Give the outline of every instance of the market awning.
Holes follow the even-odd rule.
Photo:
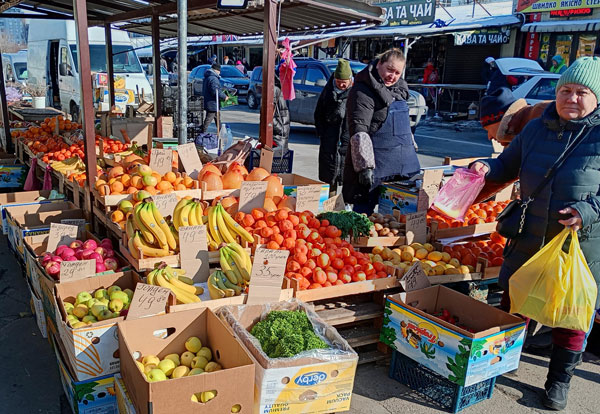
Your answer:
[[[521,27],[521,31],[526,32],[538,33],[553,32],[569,32],[592,31],[600,31],[600,19],[588,19],[586,20],[578,20],[538,22],[525,24]]]

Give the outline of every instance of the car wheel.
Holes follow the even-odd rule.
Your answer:
[[[258,102],[253,92],[248,92],[247,98],[247,104],[250,109],[257,109],[258,107]]]
[[[75,103],[71,103],[70,113],[72,118],[73,123],[74,122],[78,122],[79,116],[79,108]]]

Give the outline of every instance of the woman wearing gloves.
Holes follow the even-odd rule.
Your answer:
[[[349,150],[345,159],[343,195],[345,202],[354,204],[354,211],[361,213],[371,214],[378,202],[379,194],[378,187],[382,182],[408,178],[421,171],[410,127],[410,120],[406,100],[409,96],[408,86],[401,77],[405,66],[405,57],[399,49],[389,49],[356,75],[355,83],[350,92],[346,109],[350,139]]]
[[[600,181],[600,111],[598,104],[600,97],[600,58],[583,57],[579,59],[563,73],[557,83],[556,100],[549,105],[540,118],[531,121],[498,158],[479,161],[470,166],[473,170],[486,174],[486,180],[493,182],[506,182],[520,177],[522,201],[528,202],[521,233],[509,240],[504,252],[504,259],[498,280],[505,289],[502,308],[510,308],[508,289],[510,277],[546,243],[550,242],[566,226],[578,230],[581,248],[597,284],[600,283]],[[588,332],[559,328],[553,328],[552,333],[553,348],[542,402],[548,408],[559,410],[566,408],[569,385],[576,366],[580,363]],[[560,158],[565,161],[555,164]],[[600,305],[597,297],[596,308]]]

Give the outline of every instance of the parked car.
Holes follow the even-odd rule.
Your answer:
[[[524,82],[519,85],[514,89],[513,94],[516,98],[524,98],[528,104],[533,104],[547,100],[553,100],[556,98],[555,91],[556,85],[560,75],[545,71],[537,62],[529,59],[519,58],[501,58],[496,60],[499,69],[505,75],[510,75],[523,78]]]
[[[242,99],[246,99],[250,82],[247,76],[245,75],[235,67],[230,65],[221,65],[220,83],[224,88],[237,90],[238,97]],[[192,83],[192,96],[202,96],[202,90],[205,71],[209,69],[211,65],[206,64],[195,67],[188,76],[188,82]]]
[[[15,53],[3,53],[2,56],[3,73],[5,82],[16,82],[25,85],[28,76],[27,69],[27,49],[21,50]]]
[[[153,79],[154,75],[153,70],[153,65],[151,64],[142,64],[142,66],[150,84],[153,85]],[[160,66],[160,78],[161,84],[169,85],[169,72],[162,66]]]
[[[338,60],[334,59],[319,60],[312,58],[294,58],[297,66],[294,82],[296,93],[296,98],[288,103],[291,121],[310,125],[314,125],[314,113],[319,96],[331,75],[335,72]],[[410,96],[407,101],[409,108],[411,127],[414,131],[421,118],[428,112],[424,97],[418,92],[410,90]],[[252,73],[248,95],[248,102],[250,107],[258,107],[260,102],[262,82],[262,68],[257,66]],[[367,65],[357,61],[350,61],[351,70],[356,74]]]

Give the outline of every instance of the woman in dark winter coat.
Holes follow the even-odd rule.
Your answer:
[[[498,158],[475,162],[471,168],[487,175],[485,179],[494,182],[505,182],[520,177],[522,199],[527,200],[529,196],[542,181],[545,174],[563,153],[568,145],[579,138],[583,139],[551,177],[550,181],[527,207],[523,231],[516,239],[510,239],[504,252],[505,259],[500,272],[499,279],[504,288],[503,307],[510,308],[510,298],[507,294],[510,277],[545,244],[549,242],[567,226],[579,231],[579,238],[582,250],[597,283],[600,283],[600,153],[600,109],[598,105],[600,97],[600,58],[585,57],[577,60],[559,79],[556,89],[556,101],[548,106],[541,117],[530,122]],[[566,407],[570,380],[581,358],[588,332],[559,328],[554,328],[552,332],[553,348],[542,402],[548,408],[560,410]],[[596,309],[600,305],[597,298]]]
[[[283,97],[279,78],[276,75],[275,80],[274,103],[273,136],[273,140],[276,145],[273,151],[278,155],[283,155],[287,152],[290,129],[290,116],[287,104]]]
[[[337,185],[342,183],[343,168],[349,139],[346,116],[346,105],[352,80],[352,71],[348,60],[340,59],[335,71],[322,91],[317,103],[314,114],[315,125],[320,142],[319,155],[319,180],[330,184],[331,192],[337,192]]]
[[[349,94],[347,106],[348,127],[350,136],[349,151],[345,160],[343,195],[345,201],[354,204],[354,211],[370,214],[378,202],[379,196],[378,187],[382,182],[409,178],[421,170],[414,146],[406,100],[409,96],[408,86],[401,77],[405,66],[405,57],[399,49],[390,49],[356,75],[354,84]]]

